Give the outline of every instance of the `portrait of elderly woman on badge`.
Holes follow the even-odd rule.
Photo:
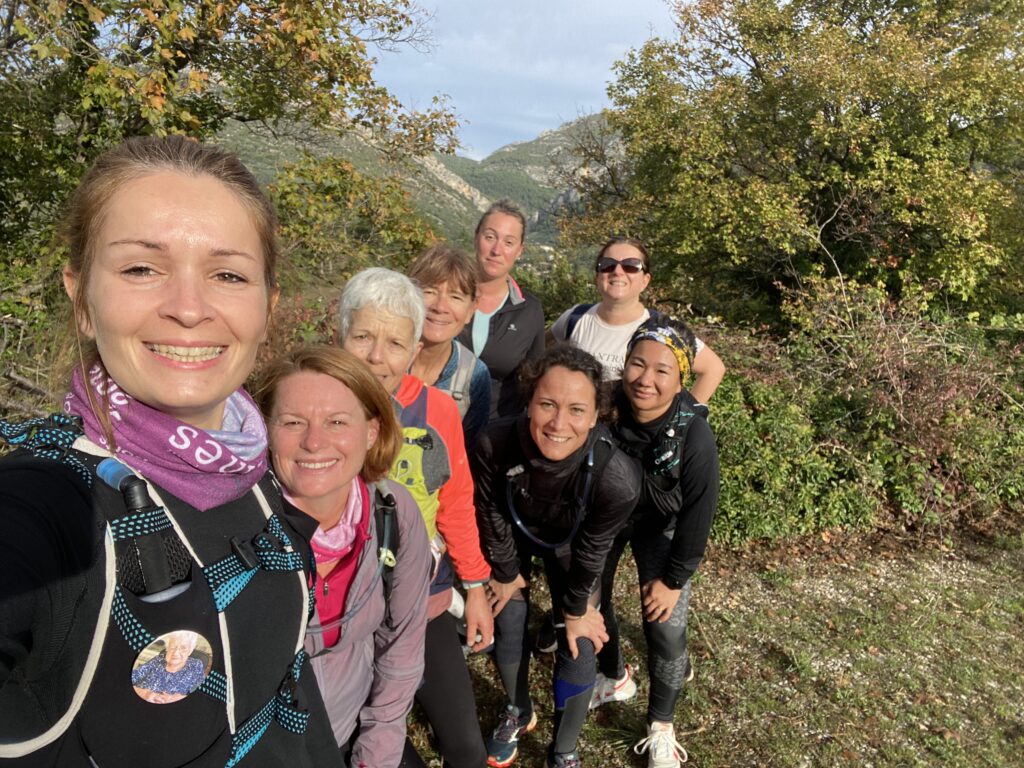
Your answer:
[[[140,653],[132,672],[132,684],[136,693],[147,702],[158,704],[172,703],[181,700],[196,690],[203,682],[209,670],[212,657],[212,650],[208,641],[197,632],[185,630],[179,630],[162,635],[152,642]]]

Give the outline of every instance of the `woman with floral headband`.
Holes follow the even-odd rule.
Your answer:
[[[621,384],[613,394],[619,417],[612,434],[621,450],[639,460],[643,468],[641,498],[628,524],[617,537],[608,556],[602,578],[602,613],[610,640],[598,655],[599,670],[590,708],[612,701],[629,699],[636,694],[636,685],[622,656],[612,590],[618,563],[628,542],[636,562],[642,598],[643,626],[647,647],[647,667],[650,680],[647,736],[633,748],[639,754],[648,753],[648,768],[676,768],[688,758],[674,737],[673,716],[682,687],[693,676],[685,639],[692,576],[703,557],[717,505],[719,489],[719,467],[715,438],[696,400],[685,388],[690,378],[694,356],[694,336],[685,325],[664,315],[655,315],[639,327],[629,341]]]

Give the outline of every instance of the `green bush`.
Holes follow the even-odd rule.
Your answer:
[[[878,288],[815,278],[805,283],[805,290],[790,295],[783,309],[792,327],[786,348],[794,374],[799,377],[821,440],[833,440],[862,459],[861,471],[880,481],[865,488],[878,493],[877,502],[903,530],[981,522],[987,517],[1013,507],[1024,486],[1024,451],[1020,435],[1024,428],[1020,350],[992,340],[975,325],[961,317],[930,317],[908,300],[897,306]]]
[[[870,527],[943,534],[952,526],[985,526],[997,515],[1021,509],[1024,496],[1024,344],[1020,332],[1001,328],[988,332],[959,317],[929,317],[909,302],[896,306],[877,288],[815,278],[805,282],[803,291],[789,293],[784,307],[785,333],[765,328],[715,329],[712,337],[696,328],[728,365],[727,376],[712,400],[710,422],[717,436],[721,467],[721,497],[713,534],[717,541],[734,544],[754,539],[777,539],[829,529]],[[563,258],[522,281],[539,294],[551,317],[574,302],[589,300],[590,283]]]

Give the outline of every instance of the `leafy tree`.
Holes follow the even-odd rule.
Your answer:
[[[308,153],[301,161],[286,167],[270,187],[282,223],[281,235],[288,248],[285,285],[297,287],[335,283],[367,266],[382,265],[399,268],[433,241],[432,232],[414,212],[409,196],[397,177],[371,178],[360,173],[346,160],[339,158],[321,158]]]
[[[10,344],[11,333],[48,325],[54,313],[46,311],[58,292],[52,234],[59,208],[89,163],[105,149],[133,135],[179,133],[211,141],[231,122],[289,134],[302,143],[325,132],[356,136],[379,155],[381,168],[401,167],[405,159],[433,150],[453,148],[455,120],[439,98],[424,112],[407,111],[373,77],[373,50],[422,41],[425,16],[412,0],[369,0],[281,2],[258,0],[55,0],[23,2],[0,0],[0,171],[0,310],[4,334],[0,347],[5,369],[11,356],[31,357],[31,344]],[[299,250],[312,242],[306,235],[317,228],[351,236],[332,244],[332,253],[365,250],[370,244],[428,235],[390,181],[359,176],[343,164],[301,162],[290,167],[280,189],[295,185],[357,189],[366,202],[338,207],[339,222],[328,223],[322,207],[289,209],[288,234],[301,233]],[[296,174],[314,174],[304,182]]]
[[[618,65],[618,79],[608,89],[615,107],[607,112],[608,128],[594,127],[577,146],[581,161],[574,180],[584,199],[585,214],[566,223],[569,240],[598,239],[614,231],[628,231],[652,242],[659,262],[696,281],[692,302],[719,310],[730,300],[743,302],[748,312],[758,297],[772,296],[778,280],[793,285],[822,266],[830,275],[883,284],[892,295],[970,299],[981,295],[988,279],[1011,264],[1021,238],[1003,229],[1021,215],[1021,203],[1013,184],[1024,124],[1024,81],[1021,77],[1024,5],[1021,1],[929,0],[909,4],[900,0],[701,0],[676,4],[678,40],[653,39]]]
[[[24,221],[24,216],[43,208],[48,217],[93,155],[127,136],[151,133],[182,133],[202,138],[215,134],[230,119],[242,122],[272,122],[286,119],[336,131],[360,130],[390,157],[451,146],[455,121],[440,102],[424,113],[405,112],[390,93],[374,81],[370,47],[395,45],[417,39],[421,17],[412,0],[358,0],[354,2],[242,2],[238,0],[55,1],[44,3],[4,2],[0,7],[0,51],[5,59],[0,74],[0,106],[7,117],[0,131],[0,221]]]

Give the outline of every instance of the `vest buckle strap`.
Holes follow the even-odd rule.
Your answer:
[[[266,732],[271,722],[276,722],[282,727],[295,734],[304,734],[308,727],[309,713],[304,704],[298,682],[306,656],[304,650],[299,650],[277,693],[262,707],[240,726],[234,735],[232,750],[225,768],[231,768],[244,758]]]
[[[213,594],[218,612],[223,612],[248,584],[259,569],[270,571],[289,572],[302,570],[302,557],[298,552],[285,550],[291,544],[276,516],[271,516],[266,529],[247,541],[234,536],[230,541],[232,554],[202,569]]]
[[[236,536],[230,538],[230,544],[233,555],[241,562],[246,570],[250,570],[258,568],[260,563],[257,557],[253,542],[241,540]]]

